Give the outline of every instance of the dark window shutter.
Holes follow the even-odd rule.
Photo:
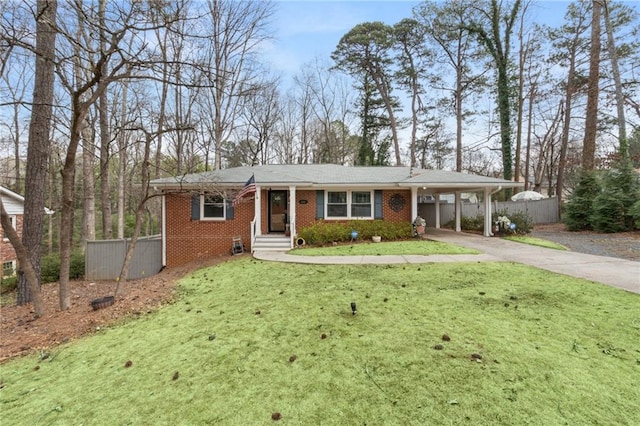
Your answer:
[[[192,194],[191,201],[191,220],[199,220],[200,218],[200,195],[198,194]]]
[[[382,190],[376,190],[374,193],[374,218],[377,219],[383,219],[383,197]]]
[[[323,219],[324,217],[324,191],[322,190],[317,190],[316,193],[316,219]]]
[[[233,220],[234,218],[234,209],[233,202],[230,200],[225,200],[226,206],[226,214],[225,219],[228,220]]]

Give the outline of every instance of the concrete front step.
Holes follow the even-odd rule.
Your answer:
[[[291,249],[291,242],[289,237],[279,236],[257,236],[252,247],[252,251],[278,251],[282,252],[287,251]]]

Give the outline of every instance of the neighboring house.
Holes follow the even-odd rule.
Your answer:
[[[157,179],[151,182],[155,190],[162,192],[162,218],[163,264],[170,267],[180,265],[196,259],[229,253],[234,239],[239,237],[248,250],[255,251],[277,246],[284,249],[293,248],[297,230],[319,221],[343,221],[353,219],[380,220],[411,223],[416,217],[418,209],[418,194],[433,194],[438,204],[440,194],[453,193],[459,197],[462,192],[483,192],[485,201],[485,228],[488,236],[491,231],[491,195],[502,188],[521,187],[520,183],[475,175],[447,171],[414,169],[407,167],[354,167],[326,164],[305,165],[267,165],[251,167],[240,167],[170,178]],[[232,201],[243,188],[253,190],[238,203]],[[460,215],[457,214],[456,229],[460,232]]]
[[[20,236],[22,232],[24,207],[24,197],[4,187],[0,186],[0,197],[2,197],[3,204],[9,216],[12,225]],[[6,236],[2,227],[0,225],[0,263],[2,267],[0,271],[0,278],[13,275],[17,269],[17,258],[13,247]],[[51,210],[45,208],[46,214],[53,214]]]

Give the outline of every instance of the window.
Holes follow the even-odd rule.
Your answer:
[[[14,275],[15,273],[15,262],[13,261],[9,261],[7,262],[3,262],[2,267],[2,276],[5,277],[9,277]]]
[[[12,215],[9,216],[9,221],[11,225],[15,230],[16,228],[16,216]],[[4,242],[8,242],[9,240],[7,236],[7,234],[6,236],[3,229],[0,225],[0,231],[2,231],[2,235],[3,239]]]
[[[201,199],[200,206],[201,206],[200,217],[203,220],[225,220],[225,200],[219,195],[209,194],[201,195]]]
[[[348,208],[347,203],[347,192],[327,192],[327,218],[336,217],[341,217],[339,218],[347,217]]]
[[[327,218],[361,218],[368,219],[373,217],[372,210],[372,191],[327,191],[326,204]]]
[[[371,192],[365,192],[359,191],[357,192],[352,192],[351,203],[351,217],[366,218],[372,217],[371,210]]]

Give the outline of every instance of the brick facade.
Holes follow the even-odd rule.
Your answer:
[[[0,226],[0,234],[2,234],[0,237],[0,279],[2,276],[2,266],[5,262],[16,261],[17,259],[15,251],[8,239],[5,239],[4,232]],[[19,236],[21,236],[23,223],[23,215],[14,215],[16,222],[14,225]]]
[[[248,249],[250,240],[250,223],[254,216],[254,205],[252,201],[247,200],[234,207],[234,220],[191,220],[191,194],[186,194],[167,194],[165,201],[166,235],[164,237],[166,241],[166,266],[171,267],[181,265],[197,259],[229,254],[232,247],[232,238],[239,235]]]
[[[166,266],[173,267],[198,259],[229,254],[232,246],[232,237],[241,236],[246,248],[250,251],[250,241],[251,233],[250,224],[254,217],[254,202],[249,198],[234,207],[234,218],[230,220],[191,220],[191,194],[185,194],[167,194],[165,200],[166,236]],[[411,190],[405,190],[395,189],[383,191],[383,216],[385,221],[397,221],[411,222]],[[295,224],[297,229],[316,223],[316,190],[297,190],[296,195],[296,200],[288,200],[296,203],[296,217]],[[268,232],[268,190],[261,190],[261,228],[263,234]],[[391,197],[396,194],[400,194],[405,202],[401,209],[397,212],[392,209],[389,204]],[[307,200],[301,205],[300,200]]]

